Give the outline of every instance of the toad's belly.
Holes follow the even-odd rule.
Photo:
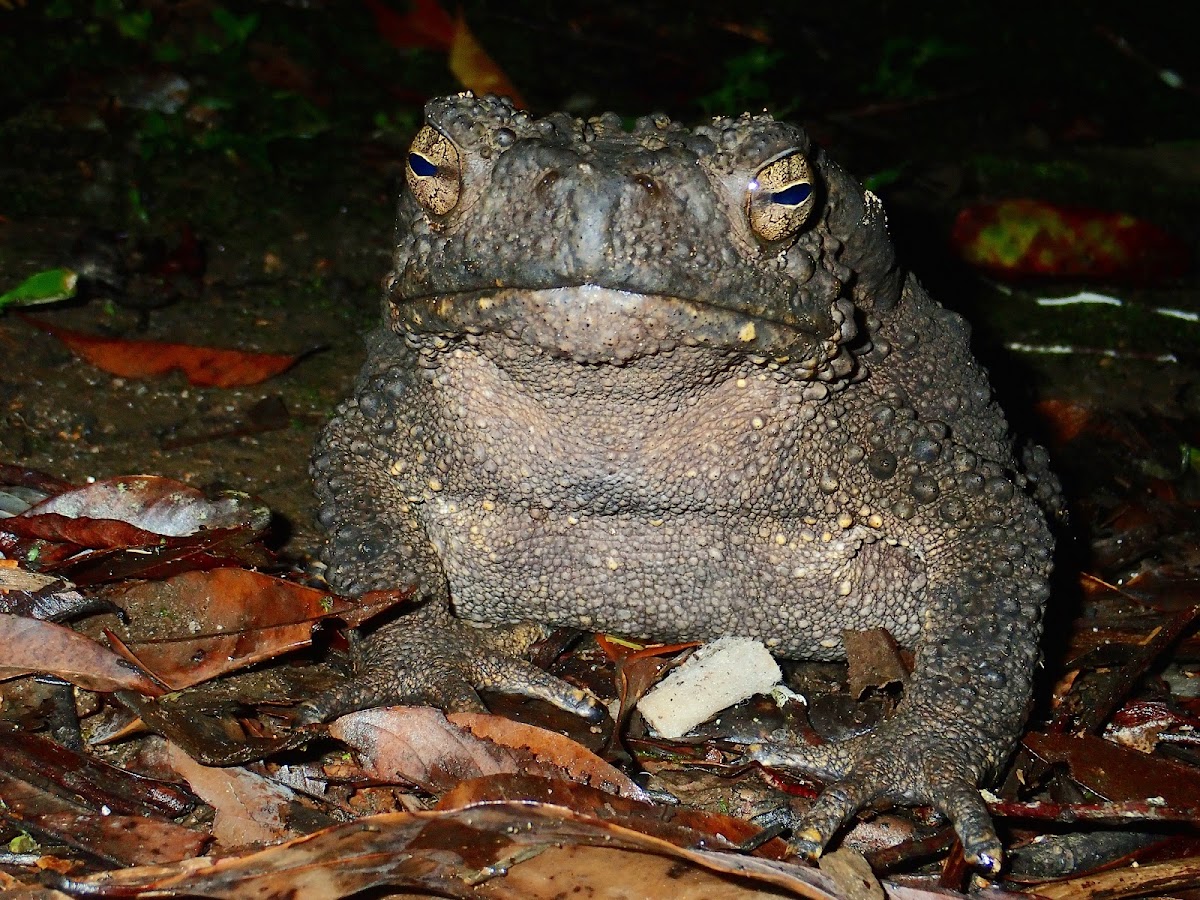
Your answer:
[[[889,543],[863,524],[824,530],[800,522],[690,517],[647,521],[631,515],[574,517],[565,514],[445,500],[423,510],[428,532],[443,561],[456,613],[467,620],[492,623],[536,621],[663,641],[709,640],[729,633],[759,639],[781,657],[832,659],[842,657],[842,630],[886,627],[900,643],[911,647],[919,631],[927,594],[924,566],[914,552]]]

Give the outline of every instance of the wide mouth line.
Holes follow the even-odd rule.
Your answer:
[[[708,311],[723,317],[729,321],[750,322],[800,334],[815,335],[815,330],[806,328],[798,322],[771,316],[759,310],[730,307],[707,300],[671,294],[649,293],[610,287],[592,282],[581,282],[550,287],[514,284],[454,291],[446,291],[410,296],[397,296],[393,299],[397,306],[441,307],[448,312],[475,304],[478,311],[485,312],[499,306],[516,307],[545,299],[554,300],[576,291],[586,291],[584,300],[600,306],[615,301],[631,310],[656,303]]]

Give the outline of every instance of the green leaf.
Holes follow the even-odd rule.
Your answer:
[[[48,270],[35,274],[13,289],[0,295],[0,309],[10,306],[27,306],[48,303],[74,297],[78,275],[74,271],[61,268]]]

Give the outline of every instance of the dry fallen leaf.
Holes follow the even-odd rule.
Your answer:
[[[131,378],[147,378],[165,375],[174,370],[181,370],[190,384],[200,387],[228,388],[256,384],[281,373],[291,367],[300,357],[296,354],[282,354],[196,346],[179,343],[109,338],[68,329],[29,317],[23,317],[26,321],[61,341],[75,354],[96,367],[116,376]]]
[[[467,779],[500,773],[515,773],[522,770],[526,756],[474,736],[464,729],[449,723],[441,711],[430,707],[395,707],[370,709],[343,716],[329,724],[329,734],[355,749],[364,772],[379,780],[414,784],[432,793],[440,793]]]
[[[259,843],[276,843],[303,833],[288,826],[290,806],[298,801],[293,791],[286,786],[240,767],[213,767],[201,765],[172,743],[164,741],[160,749],[170,767],[188,782],[189,787],[216,811],[211,832],[222,849],[228,851]]]
[[[561,734],[494,715],[464,712],[447,714],[449,722],[468,729],[472,734],[503,746],[526,750],[541,762],[558,768],[567,779],[626,797],[646,801],[651,800],[646,791],[630,778],[575,741]]]
[[[405,598],[406,592],[372,592],[354,603],[324,591],[246,569],[226,567],[181,574],[165,580],[130,583],[112,596],[133,619],[129,636],[119,638],[110,631],[109,638],[132,659],[173,690],[179,690],[310,644],[313,624],[324,618],[337,617],[354,627]],[[139,639],[139,629],[147,622],[159,629],[152,639]]]
[[[95,641],[64,626],[11,614],[0,614],[0,680],[36,673],[52,674],[82,688],[103,692],[130,690],[148,696],[160,696],[166,691],[141,671]]]

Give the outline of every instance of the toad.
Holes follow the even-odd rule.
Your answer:
[[[305,722],[361,707],[420,699],[451,709],[480,708],[478,688],[532,695],[582,715],[598,715],[598,700],[527,662],[524,654],[555,625],[679,643],[736,635],[759,639],[781,659],[831,660],[844,657],[843,630],[884,628],[915,655],[915,668],[896,713],[867,735],[814,747],[790,736],[751,749],[762,763],[812,772],[831,784],[793,829],[795,847],[813,857],[856,812],[879,797],[933,805],[952,821],[970,863],[995,871],[1002,849],[978,789],[1004,762],[1019,734],[1031,692],[1053,543],[1041,505],[1055,490],[1042,451],[1019,460],[984,371],[971,356],[964,319],[938,305],[895,257],[881,204],[795,126],[753,114],[686,128],[662,116],[642,117],[628,130],[613,113],[582,121],[560,113],[538,119],[503,99],[465,95],[431,101],[407,156],[395,255],[383,302],[384,322],[368,339],[369,354],[356,386],[323,431],[312,465],[327,544],[327,579],[344,593],[411,585],[420,604],[366,639],[355,677],[301,709]]]

